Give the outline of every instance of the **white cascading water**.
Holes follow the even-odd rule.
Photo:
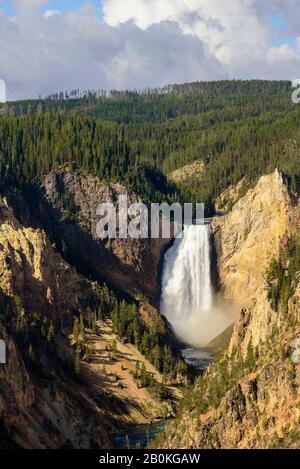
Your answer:
[[[206,224],[201,225],[196,225],[186,226],[184,230],[184,235],[182,239],[176,239],[173,245],[165,255],[164,264],[162,286],[161,311],[171,324],[178,335],[180,337],[188,343],[196,345],[205,345],[210,339],[214,337],[214,332],[207,322],[212,318],[211,314],[213,305],[213,290],[211,281],[210,230],[210,226]]]

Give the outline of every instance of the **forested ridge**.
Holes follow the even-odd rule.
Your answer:
[[[39,100],[10,103],[0,107],[0,168],[1,180],[18,185],[40,178],[52,169],[64,164],[108,180],[119,181],[130,186],[146,201],[192,201],[205,202],[210,213],[215,199],[226,187],[246,177],[248,185],[253,185],[259,176],[278,167],[295,179],[300,172],[299,146],[300,138],[299,125],[300,107],[292,103],[291,96],[292,90],[290,82],[253,81],[230,81],[174,85],[158,90],[148,90],[144,92],[80,92],[75,90],[69,93],[63,92]],[[189,180],[187,184],[177,186],[166,177],[170,172],[200,158],[205,164],[205,170],[201,179]]]
[[[9,104],[10,113],[16,115],[31,113],[38,111],[52,110],[77,111],[91,114],[103,119],[119,123],[158,122],[184,115],[195,115],[214,110],[220,110],[233,106],[244,108],[255,103],[256,107],[255,114],[260,110],[282,109],[290,106],[290,95],[291,83],[287,81],[273,81],[253,80],[249,81],[234,80],[230,81],[200,82],[170,85],[163,88],[138,91],[119,91],[113,90],[108,93],[104,90],[95,91],[91,90],[79,91],[81,90],[63,91],[48,96],[43,99],[22,101]]]

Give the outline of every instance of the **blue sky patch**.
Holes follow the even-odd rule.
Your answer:
[[[278,11],[270,16],[270,20],[275,29],[280,30],[284,30],[288,28],[288,23],[285,19],[282,13]]]
[[[11,1],[3,0],[5,1],[0,2],[0,9],[4,10],[5,13],[10,16],[14,14],[14,10]]]
[[[296,49],[297,45],[297,42],[296,37],[291,36],[289,37],[284,37],[276,39],[273,44],[276,46],[280,46],[284,44],[287,44],[292,48]]]
[[[47,5],[42,7],[42,11],[50,10],[54,10],[63,11],[73,10],[81,6],[86,1],[82,0],[49,0]],[[0,9],[4,10],[5,14],[10,15],[8,16],[13,16],[15,11],[14,12],[13,0],[5,0],[0,2]],[[100,16],[102,17],[102,4],[101,0],[87,0],[95,6],[98,11]]]
[[[291,47],[296,49],[297,45],[296,36],[288,36],[289,25],[282,12],[279,11],[274,14],[272,14],[269,18],[274,30],[274,35],[275,39],[273,40],[272,45],[276,46],[280,46],[284,44],[288,44]]]

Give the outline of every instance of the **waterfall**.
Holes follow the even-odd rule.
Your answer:
[[[209,318],[210,313],[213,305],[213,291],[211,282],[210,235],[210,225],[202,224],[204,225],[191,225],[185,227],[182,239],[177,238],[172,246],[165,255],[163,272],[161,306],[161,312],[168,320],[172,325],[176,333],[187,342],[201,344],[207,340],[206,327],[206,322]]]

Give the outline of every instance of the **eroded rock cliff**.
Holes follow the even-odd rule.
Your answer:
[[[72,315],[82,304],[92,302],[95,295],[93,285],[78,274],[75,269],[69,266],[53,248],[43,231],[38,229],[26,228],[19,223],[6,199],[0,197],[0,294],[1,298],[0,321],[0,336],[5,342],[7,350],[7,363],[0,365],[0,413],[2,432],[13,445],[28,448],[88,447],[109,445],[108,433],[102,429],[101,420],[109,427],[109,420],[106,414],[88,401],[88,396],[67,372],[66,363],[73,354],[69,342],[62,332],[64,328],[68,329],[73,319]],[[88,423],[86,417],[89,412],[91,416]],[[34,340],[28,345],[28,337]]]
[[[266,268],[273,256],[278,254],[279,244],[280,239],[289,228],[291,212],[294,204],[289,193],[282,174],[277,171],[271,175],[262,177],[255,188],[248,191],[247,195],[239,200],[228,215],[221,217],[217,217],[213,220],[212,227],[216,244],[222,293],[223,297],[243,306],[249,306],[253,299],[257,297]]]
[[[298,203],[295,197],[289,192],[288,183],[284,175],[277,170],[270,175],[262,177],[255,188],[248,191],[246,195],[239,200],[228,215],[215,218],[212,223],[218,262],[218,266],[221,294],[223,298],[238,306],[251,309],[251,334],[245,324],[244,344],[246,347],[251,335],[255,346],[270,334],[277,319],[273,312],[267,299],[265,276],[266,271],[272,259],[278,256],[280,247],[280,241],[285,234],[297,233],[297,223]],[[241,342],[234,335],[231,345]]]
[[[41,204],[40,216],[46,229],[59,244],[63,238],[68,256],[72,264],[76,265],[85,273],[96,278],[104,278],[109,282],[119,285],[121,289],[130,293],[145,295],[154,306],[158,306],[159,292],[159,278],[160,264],[165,250],[170,242],[170,239],[145,239],[141,240],[123,239],[107,240],[103,242],[99,240],[96,232],[97,224],[101,218],[97,215],[97,208],[100,203],[113,203],[118,213],[118,196],[127,195],[129,205],[140,201],[132,190],[119,184],[109,183],[93,176],[84,175],[63,168],[49,174],[44,180],[43,189],[45,193],[44,203]]]

